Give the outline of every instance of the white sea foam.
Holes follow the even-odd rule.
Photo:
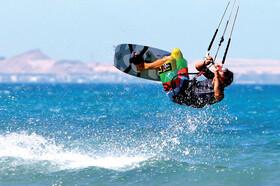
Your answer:
[[[125,154],[123,155],[106,155],[102,156],[102,154],[90,154],[90,152],[84,153],[76,149],[72,149],[68,150],[62,145],[56,144],[53,140],[47,139],[42,136],[38,135],[34,133],[30,134],[22,133],[9,133],[11,134],[0,135],[0,159],[5,157],[20,159],[24,161],[16,161],[19,163],[33,162],[47,161],[56,166],[58,170],[75,169],[81,169],[91,167],[97,167],[121,171],[124,170],[129,170],[137,167],[141,162],[146,161],[149,157]]]

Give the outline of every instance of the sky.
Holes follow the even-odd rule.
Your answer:
[[[141,0],[137,1],[127,0],[7,0],[0,0],[0,19],[1,23],[0,40],[0,56],[10,57],[34,49],[40,49],[54,59],[68,59],[109,63],[113,63],[114,46],[123,43],[134,43],[147,45],[166,50],[178,47],[182,50],[186,59],[198,59],[203,57],[228,1],[224,0]],[[280,10],[280,0],[244,0],[240,3],[240,12],[232,38],[232,43],[229,54],[229,58],[264,59],[280,59]]]

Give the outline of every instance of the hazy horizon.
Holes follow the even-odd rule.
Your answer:
[[[33,50],[5,59],[0,59],[0,82],[14,83],[21,82],[49,82],[53,83],[60,82],[80,82],[78,83],[97,82],[147,82],[123,73],[115,68],[112,63],[84,62],[79,60],[67,59],[54,59],[47,54],[39,50]],[[243,59],[235,60],[229,59],[225,65],[235,73],[235,82],[239,83],[274,84],[279,84],[280,74],[280,65],[279,67],[280,60],[253,60]],[[196,72],[194,65],[194,61],[189,61],[188,66],[190,72]]]
[[[0,60],[3,60],[13,58],[21,55],[25,55],[26,53],[33,52],[40,52],[45,55],[54,60],[59,60],[57,61],[64,60],[68,60],[79,61],[87,63],[90,62],[94,62],[100,64],[111,64],[113,65],[114,56],[112,54],[112,59],[109,61],[97,61],[84,59],[74,58],[70,58],[64,57],[62,56],[57,58],[47,53],[43,50],[39,48],[33,48],[25,50],[24,50],[18,53],[13,54],[13,55],[7,56],[3,54],[4,55],[0,55]],[[227,61],[238,61],[245,60],[268,61],[279,61],[280,63],[280,57],[278,58],[245,58],[237,57],[233,58],[228,56]],[[193,59],[187,58],[188,62],[192,62],[191,63],[201,59],[203,58],[195,58]],[[220,55],[217,59],[218,62],[222,59]]]

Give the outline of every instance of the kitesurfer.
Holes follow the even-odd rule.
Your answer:
[[[133,54],[132,58],[137,64],[137,70],[140,72],[144,70],[151,69],[155,69],[159,70],[160,79],[162,82],[164,89],[168,96],[173,102],[197,108],[201,108],[207,105],[211,105],[220,101],[224,98],[224,88],[228,86],[232,83],[233,79],[233,74],[230,70],[222,68],[222,66],[215,64],[213,72],[209,70],[208,66],[213,64],[213,59],[210,55],[204,60],[196,62],[195,66],[201,76],[203,74],[206,79],[198,81],[197,78],[190,79],[188,71],[187,62],[183,56],[182,52],[178,48],[174,48],[169,56],[166,56],[151,63],[146,62],[139,56],[135,53]]]

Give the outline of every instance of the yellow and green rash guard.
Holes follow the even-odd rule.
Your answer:
[[[167,84],[171,84],[171,80],[172,81],[176,79],[178,75],[183,75],[187,76],[188,74],[187,62],[183,57],[182,53],[181,53],[180,49],[176,48],[172,51],[171,55],[172,59],[163,64],[160,68],[159,73],[160,79],[164,85]],[[166,91],[168,91],[167,89]]]

